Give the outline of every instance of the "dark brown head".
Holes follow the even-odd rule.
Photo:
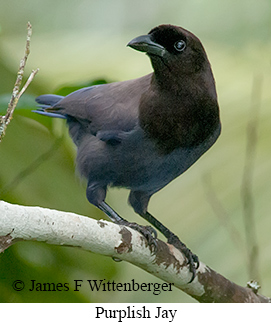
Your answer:
[[[128,46],[140,51],[146,52],[149,57],[150,57],[155,73],[169,73],[176,75],[181,73],[184,74],[193,74],[201,71],[206,66],[208,67],[209,63],[204,49],[199,39],[192,33],[180,27],[171,25],[160,25],[160,26],[153,28],[147,35],[139,36],[128,43]]]

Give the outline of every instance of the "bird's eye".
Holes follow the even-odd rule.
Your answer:
[[[182,51],[186,48],[186,44],[185,41],[181,40],[180,40],[176,42],[175,41],[174,47],[177,51],[181,52]]]

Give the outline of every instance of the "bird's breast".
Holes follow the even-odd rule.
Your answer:
[[[178,148],[169,153],[161,154],[161,150],[157,150],[157,145],[145,135],[143,130],[135,132],[133,136],[119,146],[115,151],[114,158],[112,166],[115,170],[116,175],[114,179],[111,183],[112,186],[118,186],[141,191],[147,191],[152,194],[159,190],[184,172],[200,158],[214,143],[217,139],[220,133],[220,126],[218,126],[216,130],[203,144],[195,147]]]
[[[148,92],[143,99],[139,107],[139,122],[146,135],[157,144],[158,149],[163,153],[169,153],[178,148],[188,148],[195,147],[205,142],[212,134],[216,129],[220,123],[219,118],[219,108],[216,100],[207,96],[203,97],[195,97],[191,94],[187,93],[176,95],[164,95],[164,97],[159,96],[154,92],[152,98]]]

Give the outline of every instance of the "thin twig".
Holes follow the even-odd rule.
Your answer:
[[[7,112],[5,116],[1,116],[0,119],[0,143],[5,133],[5,131],[12,118],[15,109],[20,98],[30,84],[37,73],[38,73],[39,69],[33,70],[25,84],[20,91],[20,88],[23,77],[27,59],[29,55],[30,51],[30,40],[32,33],[32,27],[30,23],[31,22],[28,22],[27,29],[27,37],[24,57],[21,59],[19,68],[14,86],[9,104],[8,105]]]
[[[36,74],[38,73],[39,69],[37,68],[36,70],[32,70],[32,71],[30,75],[25,84],[20,91],[17,97],[17,100],[19,100],[22,95],[28,87],[33,80]]]

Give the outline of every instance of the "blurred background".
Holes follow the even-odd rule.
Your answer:
[[[195,33],[203,42],[213,69],[217,85],[223,129],[219,141],[193,167],[154,196],[149,205],[149,211],[175,232],[204,263],[236,283],[245,286],[250,279],[257,279],[263,288],[259,292],[270,297],[271,283],[271,219],[270,215],[271,201],[271,147],[270,143],[271,131],[271,0],[229,0],[225,1],[173,0],[169,1],[155,0],[75,0],[26,0],[22,2],[14,0],[0,0],[0,114],[4,115],[13,87],[20,60],[24,54],[27,21],[31,22],[33,29],[30,54],[27,64],[25,76],[29,75],[32,69],[39,67],[39,72],[19,104],[0,147],[0,200],[23,205],[34,205],[77,213],[99,219],[106,217],[85,199],[85,182],[75,174],[75,148],[69,137],[64,120],[54,120],[33,114],[35,96],[46,93],[68,93],[72,90],[96,82],[120,81],[135,78],[151,72],[151,64],[146,56],[125,46],[132,38],[148,32],[153,27],[163,23],[169,23],[179,25]],[[68,283],[72,286],[75,279],[103,279],[129,283],[133,278],[138,282],[163,282],[129,263],[116,263],[110,258],[73,248],[47,245],[39,242],[19,242],[0,255],[0,302],[195,302],[178,289],[155,296],[150,292],[91,292],[87,286],[79,292],[68,291],[56,292],[29,292],[31,279],[40,282]],[[108,194],[107,202],[127,219],[145,224],[127,204],[128,190],[111,189]],[[20,292],[12,290],[12,281],[22,279],[28,288]]]

